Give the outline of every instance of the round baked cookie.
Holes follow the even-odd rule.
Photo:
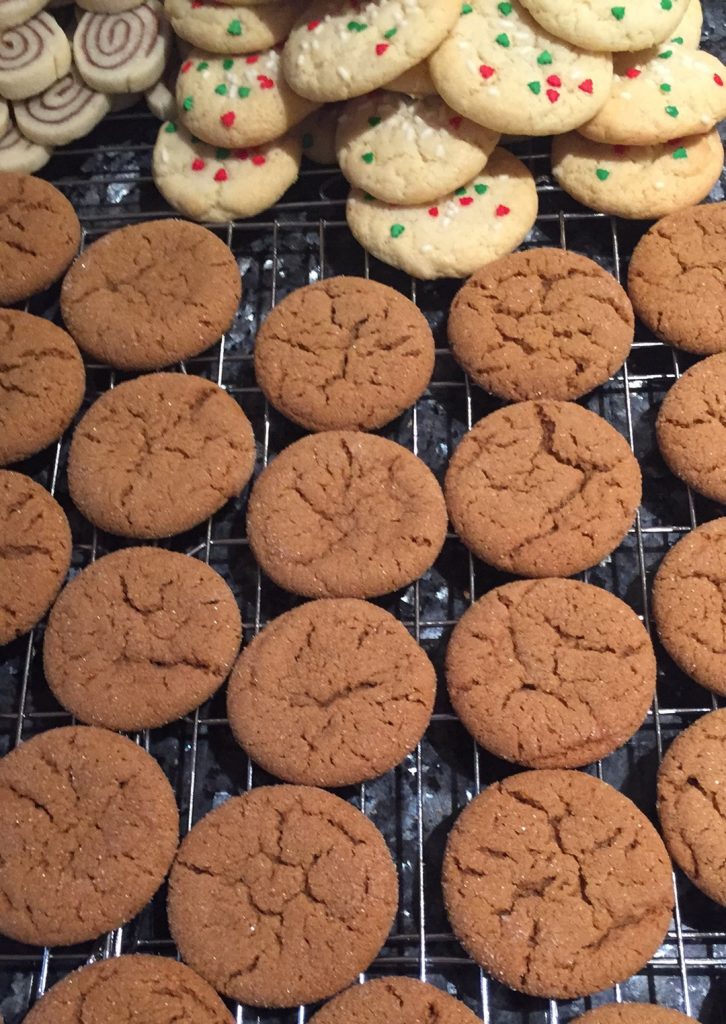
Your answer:
[[[664,50],[673,46],[685,46],[692,49],[698,49],[700,44],[704,18],[702,6],[700,0],[690,0],[682,18],[673,30],[670,37],[656,45],[636,52],[623,52],[613,54],[614,66],[617,73],[621,73],[629,67],[636,66],[651,60]]]
[[[404,626],[389,613],[365,601],[350,599],[310,601],[272,621],[243,651],[232,674],[228,691],[228,718],[235,737],[251,757],[267,771],[288,782],[325,787],[352,785],[380,776],[401,762],[420,740],[431,718],[437,679],[431,662]]]
[[[72,541],[70,529],[64,511],[47,491],[28,477],[16,472],[0,470],[0,589],[0,645],[6,644],[27,632],[43,617],[59,591],[70,565]]]
[[[660,837],[640,809],[614,788],[582,772],[548,770],[522,773],[490,786],[464,809],[450,833],[444,858],[442,880],[445,904],[454,933],[472,958],[506,986],[533,996],[568,1000],[606,989],[638,972],[661,945],[671,919],[673,896],[670,861]]]
[[[384,202],[412,205],[434,201],[442,195],[466,184],[483,170],[500,136],[460,116],[437,96],[414,99],[399,93],[380,91],[349,102],[345,107],[339,121],[336,140],[337,158],[344,175],[354,185]]]
[[[140,955],[136,954],[115,957],[85,966],[68,975],[50,989],[33,1007],[25,1020],[26,1024],[79,1024],[110,1024],[109,1012],[113,1013],[113,1021],[138,1019],[159,1024],[177,1024],[181,1021],[192,1021],[196,1024],[232,1024],[233,1018],[216,992],[190,969],[170,957]]]
[[[433,1020],[441,1024],[475,1024],[479,1019],[465,1004],[432,985],[405,977],[383,977],[358,985],[354,985],[330,1001],[311,1018],[311,1024],[390,1024],[393,1020],[400,1024],[420,1024],[424,1021]]]
[[[68,72],[71,64],[71,50],[68,38],[56,20],[44,10],[22,25],[3,31],[0,37],[0,95],[8,99],[21,100],[41,92]]]
[[[538,248],[512,254],[478,270],[457,294],[449,313],[448,336],[453,355],[471,377],[486,390],[502,398],[515,401],[543,398],[565,400],[579,398],[614,375],[628,356],[634,336],[634,315],[629,299],[614,277],[593,261],[575,253],[552,248]]]
[[[68,73],[41,93],[27,100],[14,103],[13,108],[18,127],[28,139],[41,145],[53,146],[63,145],[86,136],[111,111],[111,99],[106,95],[89,88],[73,68]]]
[[[85,12],[80,19],[73,37],[73,57],[79,73],[89,86],[99,91],[114,94],[141,91],[155,84],[163,72],[170,50],[170,29],[159,0],[147,0],[134,9],[111,14]]]
[[[96,13],[109,14],[114,14],[129,11],[139,6],[144,0],[72,0],[72,2],[76,2],[79,9],[79,16],[81,11],[88,11]]]
[[[131,740],[102,729],[75,726],[51,729],[23,743],[0,760],[0,856],[4,866],[0,882],[0,932],[16,941],[37,945],[70,945],[91,940],[129,921],[151,900],[170,868],[178,843],[179,817],[173,790],[157,762]]]
[[[0,0],[0,32],[26,22],[45,7],[47,0]]]
[[[436,95],[436,88],[430,73],[428,60],[424,60],[384,85],[387,90],[404,93],[412,97],[422,97]]]
[[[255,372],[258,384],[274,407],[307,430],[368,430],[380,428],[413,405],[427,388],[434,370],[435,344],[428,322],[413,302],[392,288],[364,278],[336,277],[320,281],[290,293],[271,311],[258,332],[255,345]]]
[[[95,526],[118,535],[142,539],[162,538],[182,532],[204,521],[241,492],[251,476],[255,458],[254,439],[249,421],[236,401],[214,383],[195,376],[171,373],[152,374],[122,383],[96,400],[75,429],[69,455],[68,478],[70,495],[77,507]]]
[[[10,121],[5,130],[0,136],[0,175],[7,173],[14,173],[31,174],[47,164],[53,153],[53,148],[37,144],[32,142],[21,134],[14,123]],[[0,247],[2,242],[0,238]]]
[[[326,104],[307,116],[297,127],[297,133],[300,137],[303,153],[307,158],[315,163],[323,165],[333,165],[337,163],[336,142],[337,125],[342,108],[342,104]]]
[[[82,350],[95,359],[125,370],[153,370],[199,354],[217,341],[232,323],[241,296],[241,280],[236,260],[226,244],[208,229],[181,220],[167,219],[136,224],[110,232],[84,250],[65,277],[61,293],[61,310],[66,326]]]
[[[175,34],[195,46],[217,54],[245,54],[268,49],[286,39],[299,11],[297,3],[281,3],[258,6],[232,6],[221,4],[216,0],[164,0],[165,11]]]
[[[578,129],[584,136],[598,142],[642,146],[671,141],[675,136],[684,137],[709,131],[726,116],[726,67],[714,56],[703,51],[667,43],[667,48],[643,64],[631,63],[615,75],[609,98],[593,118]]]
[[[187,130],[175,121],[168,121],[160,127],[153,153],[152,169],[155,185],[170,204],[185,215],[200,221],[223,223],[231,220],[253,216],[273,206],[298,178],[302,151],[301,139],[294,133],[260,147],[231,149],[215,147],[194,139]],[[217,283],[209,279],[210,286]]]
[[[554,138],[552,148],[552,172],[562,189],[584,205],[598,211],[629,219],[655,219],[701,202],[719,179],[723,167],[724,148],[716,129],[705,134],[658,145],[635,147],[612,146],[592,141],[576,132]]]
[[[4,100],[0,98],[0,138],[6,133],[10,125],[10,108],[8,103]]]
[[[695,885],[715,902],[726,907],[726,864],[724,858],[726,843],[726,809],[722,784],[724,764],[726,760],[726,708],[705,715],[679,734],[666,753],[658,773],[658,812],[666,844],[673,859]]]
[[[253,789],[244,796],[231,798],[197,823],[182,843],[170,876],[168,903],[169,926],[182,958],[224,995],[253,1006],[286,1007],[318,1001],[343,989],[371,964],[387,937],[398,907],[397,873],[381,833],[362,813],[336,796],[319,789],[282,785]]]
[[[175,94],[176,82],[181,64],[181,58],[176,52],[176,48],[173,48],[161,78],[152,86],[146,90],[144,95],[150,112],[161,121],[178,121],[178,113]]]
[[[0,305],[9,305],[23,300],[48,287],[64,272],[77,252],[81,232],[79,220],[70,202],[54,187],[41,179],[18,173],[0,173]],[[8,136],[16,131],[12,129],[0,141],[0,166],[2,166]],[[28,144],[29,149],[36,148]]]
[[[45,634],[43,655],[44,671],[49,686],[60,703],[82,722],[122,731],[135,731],[165,725],[196,709],[218,689],[230,671],[240,646],[241,620],[234,596],[220,575],[198,559],[159,548],[131,547],[109,554],[87,567],[68,584],[54,605]]]
[[[281,452],[259,477],[250,496],[247,525],[250,546],[263,571],[285,589],[307,597],[373,597],[391,593],[417,580],[429,569],[441,551],[446,536],[446,511],[441,489],[428,467],[410,451],[380,436],[358,432],[332,431],[302,438]]]
[[[444,39],[455,24],[460,8],[460,0],[380,0],[362,5],[356,0],[314,0],[304,10],[291,32],[283,52],[283,66],[287,80],[299,94],[317,102],[330,102],[363,95],[384,85],[429,56]]]
[[[182,122],[196,136],[212,145],[230,148],[261,145],[277,139],[286,133],[314,109],[314,105],[293,92],[281,74],[279,51],[274,49],[261,53],[238,57],[216,55],[194,50],[182,64],[176,87],[176,99]]]
[[[655,693],[656,663],[649,635],[634,612],[622,601],[598,587],[567,579],[545,579],[507,584],[491,590],[465,613],[453,632],[446,654],[446,681],[455,712],[478,743],[500,758],[532,768],[573,768],[594,762],[624,744],[641,726]]]
[[[721,270],[726,263],[726,202],[703,205],[672,214],[653,225],[636,246],[629,266],[628,291],[638,316],[658,337],[672,345],[698,355],[708,355],[726,351],[726,336],[723,327],[726,316],[726,284]]]
[[[477,557],[501,570],[527,577],[570,576],[598,564],[620,544],[633,523],[641,496],[641,476],[638,463],[624,438],[604,419],[573,403],[546,401],[522,403],[501,409],[483,418],[466,434],[450,462],[446,478],[445,490],[450,518],[457,534]]]
[[[466,277],[482,266],[516,249],[534,225],[538,210],[538,198],[533,176],[524,164],[505,150],[497,148],[492,154],[484,171],[466,185],[430,204],[406,207],[378,202],[360,190],[352,189],[345,209],[348,225],[359,243],[377,258],[418,278]]]
[[[655,577],[652,594],[653,612],[661,642],[678,666],[699,684],[718,694],[726,696],[726,656],[723,645],[723,611],[726,598],[726,518],[719,518],[700,527],[688,534],[669,551],[661,564]]]
[[[544,31],[530,16],[517,0],[503,4],[493,0],[474,0],[462,6],[456,27],[430,60],[430,71],[437,90],[447,103],[465,116],[495,131],[508,134],[547,135],[568,131],[588,121],[602,105],[610,90],[613,72],[611,55],[586,53]]]
[[[572,1024],[693,1024],[693,1019],[672,1009],[651,1004],[641,1003],[610,1003],[596,1007],[576,1019]]]
[[[520,0],[537,21],[556,36],[589,50],[618,52],[639,50],[663,41],[670,35],[686,12],[689,0],[641,0],[614,7],[611,0],[589,0],[585,3],[563,3],[559,0]]]
[[[70,424],[83,400],[85,385],[85,371],[79,351],[68,334],[48,320],[15,310],[0,309],[0,392],[3,396],[0,406],[0,465],[17,462],[43,449],[59,438]]]

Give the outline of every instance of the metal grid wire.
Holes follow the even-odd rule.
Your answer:
[[[565,1022],[599,1002],[626,999],[655,1002],[693,1014],[709,1024],[726,1023],[726,915],[681,877],[674,879],[676,903],[673,925],[661,950],[636,977],[596,998],[561,1004],[519,996],[488,978],[467,957],[451,934],[442,903],[439,874],[446,835],[459,811],[478,791],[513,770],[477,748],[450,711],[441,677],[434,717],[423,741],[401,766],[378,781],[340,792],[363,810],[383,832],[400,871],[401,904],[392,935],[367,976],[399,973],[430,980],[463,999],[482,1019],[517,1024]],[[337,273],[361,274],[393,284],[416,301],[431,322],[437,340],[436,371],[430,388],[416,406],[382,433],[418,453],[441,479],[449,456],[466,429],[500,404],[470,384],[450,357],[445,338],[445,316],[456,286],[450,282],[419,284],[369,258],[350,236],[344,221],[344,184],[337,172],[310,166],[284,203],[256,220],[215,229],[235,253],[244,277],[245,292],[237,320],[220,345],[178,369],[212,378],[238,399],[252,422],[258,446],[258,470],[301,433],[267,406],[255,383],[251,362],[255,332],[262,318],[284,294],[313,280]],[[686,532],[723,511],[694,496],[668,474],[656,451],[653,424],[659,402],[687,364],[640,327],[631,357],[618,376],[582,403],[613,423],[627,437],[644,470],[644,502],[633,529],[611,558],[582,577],[626,599],[649,627],[648,594],[653,571],[669,547]],[[91,138],[55,157],[46,174],[74,201],[84,225],[84,246],[115,226],[172,213],[161,203],[149,175],[150,151],[158,124],[139,110],[111,117]],[[184,831],[227,796],[270,781],[235,745],[225,719],[224,696],[219,694],[194,714],[171,726],[139,735],[136,740],[160,761],[177,791]],[[139,918],[101,940],[72,949],[38,950],[0,939],[0,1007],[8,1024],[15,1024],[53,982],[90,959],[142,951],[175,955],[166,926],[163,889]],[[675,734],[718,703],[683,675],[659,648],[658,696],[642,729],[625,748],[590,769],[625,792],[653,818],[655,772],[664,749]],[[506,578],[475,561],[451,535],[439,560],[422,581],[380,603],[402,620],[440,668],[450,631],[469,604]],[[244,536],[244,495],[202,526],[166,545],[204,560],[223,574],[241,603],[246,641],[296,601],[259,574]],[[628,225],[582,209],[561,193],[549,178],[548,144],[536,143],[521,153],[537,178],[541,213],[528,245],[559,245],[587,253],[620,278],[643,225]],[[54,701],[42,677],[42,626],[0,651],[0,755],[37,732],[72,720]],[[54,493],[68,513],[74,535],[73,572],[124,543],[90,527],[71,506],[65,487],[67,436],[57,446],[20,466]],[[237,1020],[304,1024],[315,1008],[269,1012],[234,1006]],[[123,378],[107,368],[89,364],[86,404]],[[29,311],[58,319],[58,291],[28,303]],[[721,199],[726,178],[713,193]]]

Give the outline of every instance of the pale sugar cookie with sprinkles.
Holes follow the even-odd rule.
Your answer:
[[[298,13],[296,3],[282,3],[255,7],[220,4],[217,0],[165,0],[165,11],[176,34],[194,46],[215,53],[245,54],[267,49],[286,39]]]
[[[73,37],[73,56],[80,75],[88,85],[99,91],[113,94],[134,92],[148,88],[158,80],[163,72],[170,50],[170,29],[159,0],[146,0],[143,4],[133,10],[114,14],[83,13]]]
[[[607,52],[634,51],[649,47],[666,39],[686,13],[689,0],[621,0],[615,5],[612,0],[589,0],[585,3],[559,0],[520,0],[542,26],[555,35],[585,49]]]
[[[539,26],[518,2],[499,3],[495,0],[473,0],[463,5],[455,29],[430,60],[430,70],[439,94],[460,113],[483,125],[505,134],[541,136],[569,131],[591,119],[608,98],[612,81],[613,68],[611,55],[588,53],[551,35]]]
[[[299,137],[292,134],[260,147],[231,149],[216,147],[194,140],[184,127],[171,120],[161,126],[153,152],[152,172],[157,188],[172,206],[192,219],[220,223],[239,218],[250,217],[273,206],[297,179],[301,160],[302,145]]]
[[[483,172],[467,184],[433,203],[406,207],[383,203],[356,189],[350,193],[346,210],[349,227],[359,243],[377,258],[418,278],[467,277],[481,266],[511,252],[519,246],[534,225],[538,210],[538,199],[534,179],[523,163],[503,149],[495,149]]]
[[[424,60],[400,75],[392,81],[386,84],[386,89],[396,92],[400,92],[413,97],[420,97],[436,95],[436,88],[431,77],[428,60]]]
[[[211,145],[227,147],[255,146],[267,143],[282,136],[315,109],[315,105],[293,92],[282,75],[280,53],[272,48],[261,53],[242,56],[216,55],[200,50],[192,50],[181,67],[176,86],[176,96],[180,119],[189,131]]]
[[[460,0],[315,0],[305,10],[292,30],[283,52],[285,74],[292,87],[302,95],[319,102],[330,102],[363,95],[388,83],[426,58],[441,44],[455,23],[461,6]]]
[[[5,131],[0,136],[0,172],[18,172],[31,174],[40,169],[47,164],[53,153],[53,148],[32,142],[20,133],[14,123],[10,121]]]
[[[0,36],[0,95],[10,100],[21,100],[41,92],[68,72],[71,62],[71,49],[67,36],[58,23],[51,15],[44,11],[23,24],[3,32]]]
[[[111,100],[109,96],[94,90],[85,84],[73,67],[69,73],[38,95],[14,104],[14,113],[18,126],[27,138],[36,143],[50,146],[63,145],[86,136],[111,111]]]
[[[700,44],[704,18],[702,6],[700,0],[691,0],[684,15],[675,28],[670,36],[657,45],[634,52],[617,52],[613,54],[614,67],[617,73],[621,73],[629,68],[646,62],[658,56],[663,50],[673,46],[683,46],[693,49],[698,49]]]
[[[327,104],[307,116],[297,127],[296,131],[301,140],[303,155],[316,164],[325,165],[333,165],[337,164],[336,135],[338,123],[344,104]]]
[[[559,185],[576,200],[597,211],[631,219],[656,219],[686,207],[693,206],[705,199],[720,177],[724,160],[724,148],[717,130],[708,133],[657,145],[633,147],[607,145],[592,141],[575,132],[554,139],[552,150],[552,171]]]

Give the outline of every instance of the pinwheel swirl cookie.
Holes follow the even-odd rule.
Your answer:
[[[87,84],[97,90],[109,93],[127,93],[145,89],[154,84],[163,72],[170,46],[170,31],[159,0],[147,0],[142,5],[133,10],[115,14],[100,14],[87,12],[81,17],[73,39],[73,54],[78,71]]]
[[[46,0],[0,0],[0,31],[21,24],[29,19],[46,6]]]
[[[88,134],[111,110],[111,97],[92,89],[85,84],[73,67],[68,74],[38,95],[14,104],[14,112],[19,128],[28,139],[41,145],[51,146],[62,145],[81,138]]]
[[[0,95],[13,100],[23,99],[39,93],[68,72],[71,61],[71,50],[67,37],[55,19],[46,12],[42,12],[25,23],[2,33],[0,37]]]
[[[31,142],[20,133],[14,123],[10,122],[0,137],[0,172],[12,172],[33,173],[43,167],[49,160],[53,152],[52,148]]]

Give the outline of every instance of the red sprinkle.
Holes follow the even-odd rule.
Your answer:
[[[492,66],[482,65],[479,70],[482,77],[486,80],[490,78],[495,74],[495,70]]]
[[[384,43],[378,43],[375,48],[376,55],[381,56],[388,50],[390,44]]]
[[[214,180],[218,182],[225,182],[228,178],[228,173],[224,168],[220,168],[214,175]]]
[[[463,120],[461,116],[455,116],[450,119],[450,123],[453,128],[457,130],[459,129],[461,125]]]
[[[593,94],[594,87],[592,79],[587,79],[581,83],[578,87],[580,90],[588,94]]]
[[[257,63],[259,60],[259,55],[254,54],[246,57],[246,63],[251,65]]]
[[[182,65],[181,69],[182,73],[185,73],[189,71],[193,64],[193,61],[189,60],[188,60]]]
[[[252,158],[252,164],[256,166],[263,166],[266,162],[266,158],[261,154],[255,154]]]
[[[258,75],[257,79],[260,85],[261,89],[273,89],[275,84],[273,80],[267,76],[263,75]]]
[[[222,124],[226,127],[230,127],[234,124],[236,116],[233,111],[229,111],[220,116],[220,120]]]
[[[724,81],[722,77],[717,73],[715,73],[713,77],[715,82],[719,87],[723,87],[724,85]]]
[[[640,76],[642,72],[638,69],[634,67],[630,67],[632,68],[627,69],[625,73],[629,79],[635,79]]]
[[[510,208],[504,205],[499,205],[496,209],[496,217],[502,217],[506,216],[510,214]]]
[[[240,160],[247,160],[249,155],[248,150],[246,149],[235,150],[233,155]]]
[[[205,165],[205,161],[197,157],[192,163],[192,171],[201,171]]]
[[[552,75],[547,78],[547,83],[552,86],[559,89],[562,85],[561,78],[557,75]]]
[[[561,94],[557,90],[553,89],[549,89],[546,94],[549,100],[553,104],[559,100]]]
[[[429,216],[436,218],[439,216],[439,211],[438,207],[431,207],[428,211]]]
[[[318,19],[310,21],[307,25],[307,30],[310,32],[314,31],[322,22]]]
[[[473,202],[473,197],[467,196],[459,198],[460,205],[464,207],[471,205]]]

